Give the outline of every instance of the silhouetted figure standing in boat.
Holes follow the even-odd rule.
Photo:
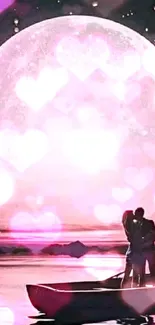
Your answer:
[[[134,268],[133,261],[133,253],[134,249],[133,236],[134,216],[133,212],[132,210],[128,210],[126,211],[125,211],[122,218],[122,222],[128,242],[130,243],[128,249],[126,253],[126,262],[124,276],[121,285],[121,287],[125,287],[129,286],[128,281],[129,283],[129,278],[132,270],[133,272],[133,281],[134,283],[138,282],[138,279],[137,272],[134,272],[135,266]]]
[[[146,260],[148,261],[150,273],[153,281],[155,282],[155,248],[154,244],[155,236],[155,226],[153,221],[144,218],[144,208],[137,208],[134,213],[130,210],[131,211],[126,211],[123,215],[122,221],[123,225],[127,238],[129,242],[129,246],[126,255],[126,264],[124,277],[121,285],[122,287],[127,286],[131,270],[133,270],[133,281],[132,286],[143,286],[145,281],[145,272]]]

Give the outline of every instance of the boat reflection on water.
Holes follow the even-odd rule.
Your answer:
[[[124,325],[155,325],[153,317],[147,316],[149,317],[142,316],[141,317],[129,319],[130,318],[123,319],[121,320],[111,321],[111,325],[117,324]],[[57,325],[57,323],[53,320],[49,320],[45,318],[44,317],[44,322],[43,320],[39,320],[34,323],[29,324],[31,325]],[[102,324],[109,324],[106,322],[107,321],[100,323]],[[77,324],[75,325],[83,325],[81,324],[75,323]],[[93,324],[91,325],[97,325],[95,324],[97,323]]]
[[[45,318],[44,320],[39,320],[30,324],[31,325],[55,325],[55,321],[53,320],[49,320]]]
[[[145,317],[138,317],[140,318],[130,319],[125,319],[114,321],[112,321],[111,325],[118,323],[116,324],[125,325],[153,325],[155,324],[152,317],[147,318]],[[54,320],[43,320],[45,321],[38,320],[37,322],[29,324],[32,325],[54,325],[56,324]],[[102,324],[107,324],[107,322],[102,322]],[[75,324],[78,325],[82,325],[80,324]],[[93,324],[91,325],[95,325],[97,324]]]

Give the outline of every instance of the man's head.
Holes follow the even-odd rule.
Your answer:
[[[139,220],[139,221],[143,219],[144,213],[144,209],[142,207],[138,207],[135,211],[134,213],[135,217],[135,219]]]

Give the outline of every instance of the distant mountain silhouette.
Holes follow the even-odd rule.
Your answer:
[[[42,255],[43,254],[56,255],[67,255],[72,257],[76,257],[79,258],[87,253],[89,253],[88,252],[90,248],[79,241],[75,241],[68,244],[60,245],[59,244],[55,245],[53,244],[46,247],[41,250]]]
[[[110,243],[105,243],[104,242],[102,246],[87,246],[85,245],[81,242],[77,240],[78,241],[71,242],[68,244],[64,244],[64,245],[56,243],[57,244],[52,244],[45,247],[37,252],[37,255],[42,255],[58,256],[62,256],[66,255],[67,256],[79,258],[91,252],[93,253],[100,254],[112,251],[114,251],[120,254],[125,254],[127,248],[127,244],[119,245],[113,245]],[[19,255],[22,256],[27,256],[36,255],[35,250],[29,248],[23,245],[18,245],[20,246],[8,246],[0,247],[0,256],[6,255],[13,256]]]
[[[23,256],[28,255],[32,255],[32,253],[31,249],[27,248],[29,247],[22,246],[18,246],[18,247],[13,248],[12,253],[12,255],[25,255]]]
[[[33,255],[33,253],[28,247],[21,245],[17,246],[8,246],[0,247],[0,253],[1,257],[3,255],[22,255],[20,256],[24,255],[22,256],[29,255]]]
[[[0,248],[0,255],[5,255],[6,253],[6,251],[2,248],[4,247]]]

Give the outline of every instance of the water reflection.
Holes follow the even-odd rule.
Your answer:
[[[117,324],[126,325],[149,325],[147,324],[151,325],[155,325],[155,323],[152,321],[147,321],[144,319],[142,320],[141,318],[141,321],[137,319],[131,320],[127,319],[129,320],[124,320],[121,322],[117,322]],[[54,325],[54,322],[52,321],[38,321],[34,323],[29,324],[32,325],[43,325],[47,324],[50,325]],[[114,321],[112,321],[112,325],[116,324],[116,322]],[[103,322],[100,324],[107,324],[107,322]],[[74,323],[74,325],[81,325],[83,324],[78,324]],[[87,325],[89,324],[85,324],[83,325]],[[110,323],[109,321],[108,324]],[[92,324],[95,325],[97,324]]]
[[[108,322],[104,321],[101,323],[97,323],[100,324],[107,324],[112,325],[116,324],[125,325],[155,325],[153,317],[149,316],[139,316],[141,317],[133,318],[129,318],[117,320],[108,321]],[[44,322],[43,320],[39,320],[34,323],[29,324],[32,325],[43,325],[47,324],[50,325],[54,325],[56,324],[54,320],[46,320],[46,317],[44,317]],[[74,325],[79,325],[75,323],[74,323]],[[83,324],[78,324],[81,325]],[[84,324],[87,325],[89,324]],[[94,325],[96,324],[91,324]]]
[[[54,321],[48,321],[44,322],[40,320],[39,319],[36,323],[32,323],[29,325],[46,325],[44,324],[49,325],[54,325]]]

